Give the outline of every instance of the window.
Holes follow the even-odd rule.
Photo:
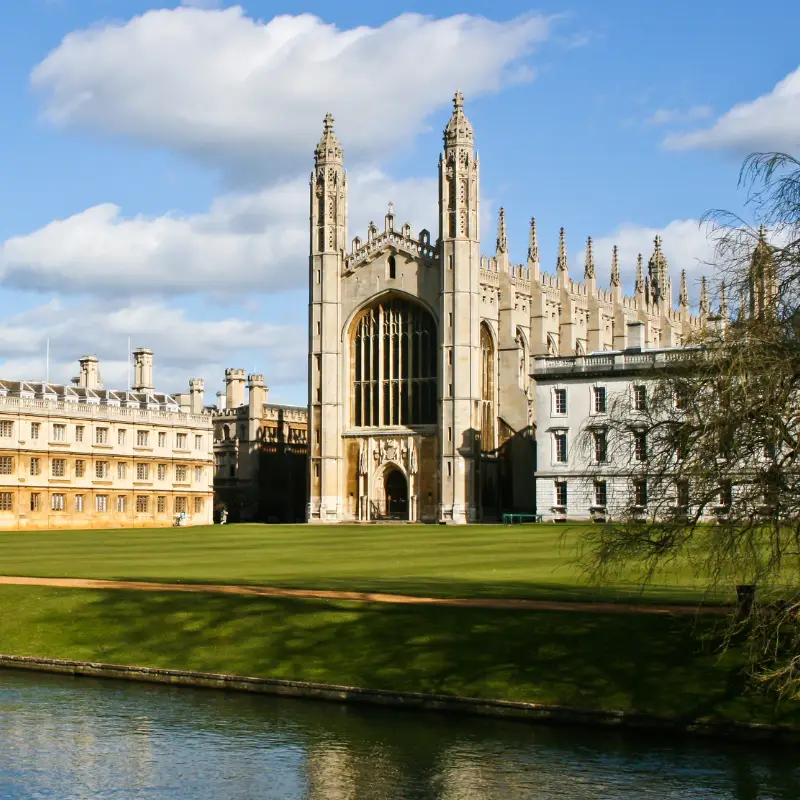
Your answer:
[[[187,481],[187,470],[186,466],[178,465],[175,469],[175,480],[182,483]]]
[[[555,481],[555,506],[566,507],[568,498],[567,489],[567,481]]]
[[[126,442],[126,429],[118,429],[118,444],[123,446]]]
[[[66,459],[60,458],[54,458],[51,463],[52,477],[64,477],[66,474]]]
[[[53,424],[53,441],[58,442],[66,442],[66,424]]]
[[[165,513],[166,509],[166,496],[157,496],[157,513]]]
[[[123,461],[117,464],[117,475],[118,479],[125,479],[126,475],[126,465]]]
[[[676,505],[681,508],[688,508],[689,504],[689,482],[684,479],[676,481]]]
[[[147,513],[149,504],[148,501],[148,496],[144,495],[137,495],[136,498],[136,509],[137,513]]]
[[[729,509],[732,504],[732,488],[730,482],[723,482],[719,488],[719,494],[718,498],[720,507],[721,506]]]
[[[674,404],[676,409],[685,409],[687,404],[687,394],[686,390],[682,387],[678,387],[675,392],[674,400]]]
[[[96,478],[100,479],[104,479],[108,477],[108,472],[109,462],[105,461],[97,461],[95,464],[95,472]]]
[[[40,507],[40,493],[32,493],[30,497],[30,509],[33,513],[39,511]]]
[[[178,433],[176,436],[176,448],[180,450],[185,450],[188,446],[188,435],[185,433]]]
[[[30,475],[39,475],[41,472],[41,459],[38,457],[32,457],[30,460]]]
[[[634,459],[641,462],[647,460],[647,434],[643,431],[636,431],[634,434]]]
[[[487,325],[483,323],[480,328],[481,362],[480,360],[481,378],[481,447],[484,452],[490,452],[496,448],[495,431],[495,410],[494,406],[495,388],[497,371],[494,342],[493,338]],[[449,383],[449,396],[452,396],[452,383]],[[448,354],[450,363],[452,364],[452,349]]]
[[[0,437],[5,438],[11,438],[13,434],[13,422],[9,421],[2,421],[0,424]]]
[[[195,467],[194,474],[194,479],[195,483],[201,483],[203,478],[203,467]]]
[[[108,427],[98,427],[95,431],[95,442],[98,444],[107,444],[108,440]]]
[[[607,485],[604,480],[594,481],[594,504],[599,507],[606,507],[607,503]]]
[[[52,511],[64,511],[65,505],[65,495],[61,493],[51,494],[51,507]]]
[[[388,259],[388,277],[393,280],[396,279],[396,261],[395,256],[391,255]]]
[[[11,492],[0,492],[0,511],[13,511],[13,497]]]
[[[568,458],[567,447],[567,435],[566,431],[554,432],[554,436],[555,461],[558,463],[567,463]]]
[[[124,513],[126,506],[126,496],[117,496],[116,509],[118,513]]]
[[[647,504],[647,484],[646,479],[639,479],[634,481],[634,505],[640,507],[645,507]]]
[[[149,468],[148,464],[144,463],[139,463],[136,467],[136,474],[137,480],[142,481],[149,479]]]
[[[182,513],[186,512],[186,497],[175,497],[175,513]]]
[[[157,468],[157,476],[158,480],[162,481],[166,479],[167,469],[167,464],[159,464]]]
[[[194,500],[194,513],[198,514],[203,512],[203,498],[197,496]]]
[[[36,440],[40,439],[40,434],[41,424],[37,422],[33,422],[35,423],[31,423],[31,439]]]
[[[81,493],[75,496],[75,512],[83,512],[84,508],[84,497]]]
[[[9,475],[13,474],[13,470],[14,466],[13,457],[9,456],[0,456],[0,474]]]
[[[567,389],[553,389],[553,411],[555,415],[566,415],[567,411]]]
[[[593,407],[594,413],[606,413],[606,387],[593,387]]]
[[[166,432],[158,432],[158,447],[166,447],[167,441],[167,436]]]
[[[137,430],[137,446],[142,447],[147,447],[149,443],[149,431],[143,430]]]
[[[81,459],[75,461],[75,477],[84,477],[85,473],[85,461]]]
[[[636,385],[634,388],[634,409],[637,411],[645,411],[647,407],[647,402],[646,387],[643,385]]]
[[[203,446],[203,439],[202,435],[195,435],[195,450],[202,450]]]
[[[108,508],[108,495],[96,495],[95,500],[96,512],[107,512]]]
[[[602,463],[607,461],[607,435],[605,430],[593,430],[594,460],[597,463]]]
[[[75,431],[75,442],[82,442],[84,439],[84,435],[85,425],[77,425]]]
[[[429,312],[413,301],[394,298],[379,302],[363,312],[354,324],[351,345],[353,369],[352,398],[352,423],[358,427],[422,424],[434,424],[437,417],[437,390],[436,386],[438,347],[435,322]]]

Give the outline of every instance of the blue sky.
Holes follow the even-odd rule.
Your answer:
[[[484,250],[493,252],[496,209],[506,207],[512,261],[525,261],[528,219],[536,216],[544,269],[554,268],[559,226],[566,228],[572,275],[581,276],[585,236],[593,236],[601,285],[606,278],[612,243],[621,246],[624,279],[631,279],[638,250],[649,256],[654,234],[661,233],[674,280],[685,267],[693,296],[711,250],[696,220],[712,206],[740,210],[743,197],[735,186],[742,157],[754,150],[800,151],[800,5],[792,2],[587,2],[419,4],[389,13],[379,3],[200,3],[164,6],[128,0],[28,0],[0,13],[0,88],[4,111],[0,140],[0,376],[42,378],[46,337],[51,337],[51,379],[68,380],[85,351],[99,355],[106,385],[125,385],[127,339],[155,350],[157,386],[180,391],[190,376],[205,377],[210,400],[227,365],[263,372],[275,401],[304,403],[307,245],[307,179],[325,111],[333,112],[350,174],[350,236],[363,235],[370,219],[381,220],[390,199],[403,221],[435,230],[437,158],[453,92],[463,90],[481,158]]]

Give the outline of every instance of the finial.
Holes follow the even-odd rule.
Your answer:
[[[394,216],[394,205],[391,200],[390,202],[389,200],[387,214],[389,216]]]
[[[528,256],[529,261],[534,262],[539,262],[540,259],[539,254],[538,241],[535,218],[533,216],[530,221],[530,232]]]
[[[635,292],[640,293],[644,292],[645,286],[643,270],[643,258],[640,252],[637,257],[637,267],[635,287]]]
[[[496,249],[498,253],[508,253],[508,246],[504,208],[500,207],[499,211]]]
[[[654,249],[655,253],[660,253],[661,249],[661,238],[657,233],[654,239]]]
[[[723,317],[727,318],[728,314],[728,307],[725,289],[725,283],[723,279],[720,284],[720,313]]]
[[[463,96],[460,90],[457,90],[454,96],[453,101],[454,110],[457,110],[463,108]]]
[[[764,242],[766,242],[766,226],[762,223],[759,228],[759,241]]]
[[[688,307],[689,303],[688,298],[688,292],[686,278],[686,271],[684,268],[681,272],[681,280],[679,298],[679,307],[684,308]]]
[[[708,314],[709,310],[709,303],[707,291],[707,283],[704,275],[701,279],[701,288],[699,304],[701,314]]]
[[[324,132],[326,133],[333,132],[334,126],[334,116],[329,112],[325,114],[324,123]]]
[[[595,267],[592,246],[592,237],[588,236],[585,255],[585,278],[595,278]]]
[[[334,132],[334,118],[330,112],[325,115],[323,123],[323,133],[319,142],[315,150],[315,163],[317,166],[323,163],[330,163],[341,165],[343,157],[343,152]]]
[[[614,244],[612,254],[610,285],[613,287],[617,287],[621,285],[621,281],[618,258],[618,246]]]
[[[557,263],[557,271],[566,271],[568,268],[566,247],[565,238],[565,230],[561,226],[559,236],[559,243]]]
[[[444,131],[444,139],[445,149],[451,148],[460,145],[467,145],[471,147],[474,145],[474,133],[472,127],[463,110],[463,96],[460,91],[457,91],[453,99],[453,111],[450,119]]]

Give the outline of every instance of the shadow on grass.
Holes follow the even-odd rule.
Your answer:
[[[597,613],[512,611],[272,599],[211,595],[3,587],[1,596],[6,602],[22,592],[35,592],[16,608],[16,622],[0,625],[7,653],[250,675],[377,688],[561,704],[589,708],[631,710],[671,717],[800,722],[799,704],[776,705],[765,696],[746,693],[739,657],[731,651],[720,659],[707,644],[701,648],[700,635],[713,630],[702,620]]]

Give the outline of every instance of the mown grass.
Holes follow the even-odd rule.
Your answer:
[[[642,591],[633,572],[617,585],[598,587],[587,583],[578,561],[583,526],[542,524],[521,526],[479,525],[459,527],[395,525],[353,526],[237,525],[184,528],[8,532],[0,534],[0,574],[51,577],[75,577],[182,582],[243,583],[296,588],[361,590],[434,596],[492,597],[694,603],[703,597],[702,589],[686,566],[673,566]]]
[[[634,711],[678,718],[800,723],[800,704],[787,702],[778,707],[772,698],[749,691],[738,652],[716,653],[715,620],[631,614],[522,611],[315,601],[158,592],[84,590],[8,586],[0,587],[0,653],[207,671],[377,688],[568,705],[596,709]]]

